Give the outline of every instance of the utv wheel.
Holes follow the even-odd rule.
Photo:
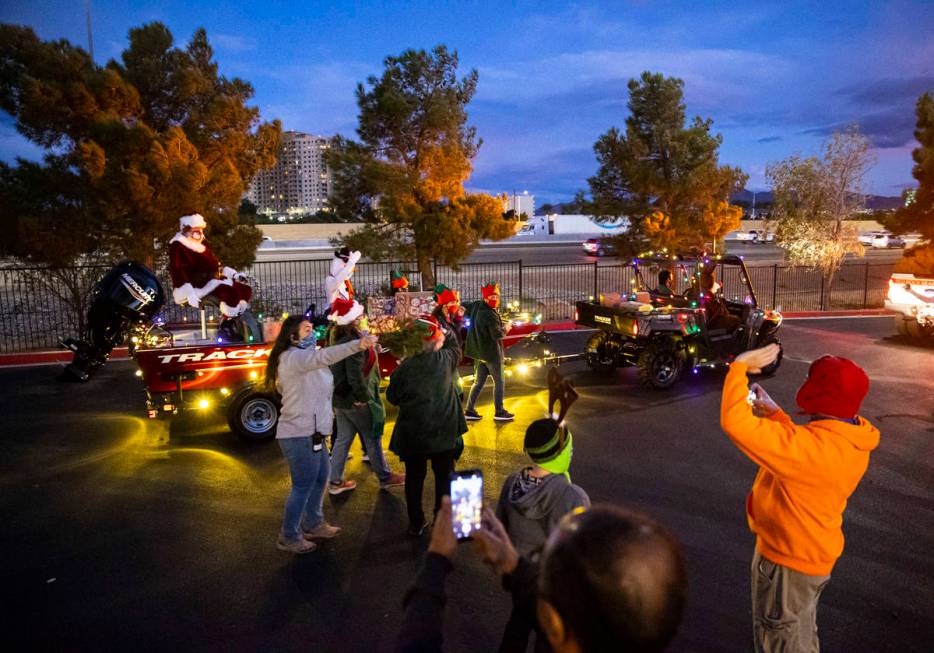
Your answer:
[[[274,437],[280,413],[280,401],[274,394],[261,392],[250,387],[243,390],[231,399],[227,408],[227,416],[229,427],[234,434],[243,439],[250,441],[262,441]]]
[[[659,390],[671,387],[680,377],[684,362],[681,356],[672,348],[660,345],[651,345],[640,356],[638,362],[640,383],[645,387]]]

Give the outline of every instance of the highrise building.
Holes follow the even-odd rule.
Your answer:
[[[531,219],[534,215],[534,203],[535,205],[534,195],[530,195],[527,190],[520,194],[514,192],[506,196],[504,204],[504,212],[514,211],[518,219]]]
[[[330,146],[330,138],[293,131],[284,131],[282,136],[275,167],[257,173],[250,186],[246,196],[256,206],[259,213],[280,217],[297,217],[327,208],[327,200],[330,189],[330,173],[325,162],[325,154]]]

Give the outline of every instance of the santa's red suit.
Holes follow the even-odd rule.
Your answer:
[[[203,297],[210,296],[216,298],[219,302],[221,314],[230,318],[239,316],[247,307],[252,294],[250,286],[234,280],[238,273],[233,268],[221,266],[209,247],[203,242],[189,237],[180,232],[171,239],[169,246],[169,267],[173,288],[173,298],[176,303],[182,305],[186,304],[198,308]],[[192,216],[185,216],[180,220],[182,227],[205,227],[204,218],[197,214]]]

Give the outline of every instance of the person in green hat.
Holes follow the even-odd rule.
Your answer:
[[[517,550],[523,555],[535,557],[541,549],[551,531],[564,515],[577,508],[590,506],[590,500],[585,491],[571,482],[569,470],[573,449],[573,439],[565,421],[568,409],[578,396],[567,381],[553,367],[549,372],[550,411],[547,417],[532,422],[527,428],[524,440],[524,450],[533,464],[510,475],[503,485],[496,511],[497,516],[506,528]],[[560,413],[554,411],[555,404],[560,402]]]
[[[523,447],[533,463],[510,475],[504,483],[496,509],[496,516],[503,525],[518,554],[536,562],[551,532],[555,530],[563,517],[576,510],[590,507],[591,501],[584,490],[570,481],[569,469],[573,450],[573,439],[565,421],[566,412],[578,395],[553,367],[548,376],[550,401],[549,416],[532,422],[527,428]],[[524,650],[534,625],[514,610],[507,623],[499,650]],[[557,402],[561,403],[560,413],[555,413],[554,407]]]

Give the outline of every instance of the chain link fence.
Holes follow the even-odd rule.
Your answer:
[[[55,348],[62,338],[82,334],[93,284],[108,270],[108,266],[87,266],[54,270],[37,267],[0,267],[0,354]],[[573,319],[575,302],[609,292],[628,292],[637,282],[634,269],[628,264],[598,265],[594,263],[539,265],[524,265],[519,260],[490,263],[467,263],[455,268],[435,265],[436,280],[461,292],[463,302],[480,299],[480,287],[491,280],[500,282],[503,303],[518,301],[523,309],[542,314],[544,320]],[[864,261],[844,264],[835,277],[832,289],[828,289],[821,274],[815,270],[778,264],[748,265],[749,278],[760,307],[789,311],[819,310],[824,305],[831,309],[877,308],[883,305],[893,263],[871,263]],[[303,312],[313,303],[319,312],[325,308],[324,282],[329,270],[330,260],[260,261],[244,272],[253,278],[253,312],[258,316]],[[359,263],[351,281],[360,297],[388,293],[390,271],[400,267],[411,280],[417,280],[417,266],[412,262]],[[167,296],[161,317],[168,323],[199,322],[198,310],[173,304],[167,271],[159,272]],[[734,266],[721,266],[719,277],[726,299],[745,300],[740,270]],[[684,292],[694,268],[678,264],[675,271],[675,290]],[[654,287],[657,268],[642,267],[644,283]],[[213,322],[217,320],[217,307],[207,306],[206,318]]]

